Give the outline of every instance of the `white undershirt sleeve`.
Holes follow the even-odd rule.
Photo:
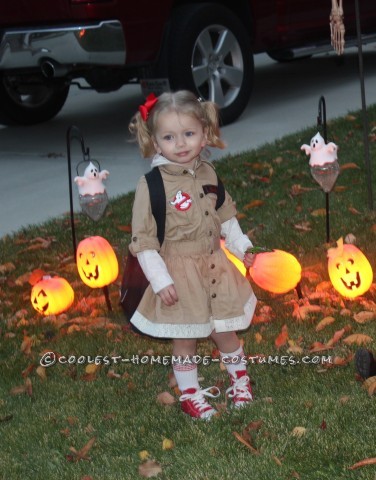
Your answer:
[[[156,294],[164,288],[169,285],[174,283],[167,269],[165,262],[156,250],[144,250],[144,251],[137,253],[137,258],[144,273],[147,279],[148,279],[153,290]]]
[[[221,234],[225,239],[225,244],[226,248],[238,258],[243,261],[244,259],[244,255],[247,249],[252,247],[253,245],[251,241],[248,236],[243,233],[236,217],[232,217],[231,219],[225,222],[221,226]]]

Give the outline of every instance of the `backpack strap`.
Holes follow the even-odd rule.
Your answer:
[[[151,171],[144,175],[148,185],[151,205],[152,213],[155,219],[157,226],[157,236],[161,247],[164,241],[165,229],[166,207],[166,198],[164,186],[162,176],[158,167],[154,167]]]
[[[221,180],[217,174],[217,185],[203,185],[203,190],[206,195],[210,193],[213,193],[217,195],[217,197],[215,209],[217,210],[221,207],[224,202],[225,198],[225,189],[223,184]]]

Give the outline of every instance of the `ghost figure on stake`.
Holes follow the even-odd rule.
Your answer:
[[[337,179],[339,172],[339,165],[337,159],[337,153],[338,149],[337,145],[332,142],[326,144],[319,132],[310,140],[310,145],[304,144],[301,146],[301,150],[304,150],[307,155],[310,155],[310,159],[309,163],[311,171],[313,177],[321,187],[325,193],[329,193],[332,189]]]
[[[82,209],[88,216],[94,220],[99,220],[103,214],[108,203],[108,196],[104,185],[102,181],[108,177],[109,173],[106,169],[101,171],[90,161],[89,165],[86,168],[83,176],[76,176],[73,181],[78,185],[79,197],[79,201]]]

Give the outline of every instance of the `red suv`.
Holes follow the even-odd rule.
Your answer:
[[[230,123],[241,114],[251,95],[254,71],[253,55],[265,51],[276,61],[286,61],[331,49],[329,20],[332,4],[331,0],[220,0],[216,1],[172,0],[53,0],[2,0],[0,6],[0,122],[31,124],[50,119],[60,111],[67,97],[70,85],[78,79],[84,79],[90,87],[99,92],[111,92],[128,83],[141,83],[146,91],[153,90],[157,93],[165,89],[189,88],[202,98],[214,100],[220,107],[222,123]],[[375,41],[376,25],[375,0],[360,0],[362,41]],[[355,0],[343,0],[347,47],[356,39]]]

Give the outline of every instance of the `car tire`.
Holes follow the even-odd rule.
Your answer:
[[[239,117],[247,105],[252,91],[254,67],[253,57],[250,48],[250,39],[243,24],[235,14],[221,5],[207,3],[205,4],[191,4],[179,7],[173,13],[167,39],[167,65],[169,82],[172,90],[187,89],[193,91],[198,97],[215,102],[219,106],[221,124],[229,124]]]
[[[69,92],[69,86],[62,82],[49,84],[40,82],[32,84],[24,84],[20,83],[19,77],[14,77],[3,74],[0,77],[0,123],[8,125],[17,124],[30,125],[35,124],[49,120],[58,114],[65,102]]]

